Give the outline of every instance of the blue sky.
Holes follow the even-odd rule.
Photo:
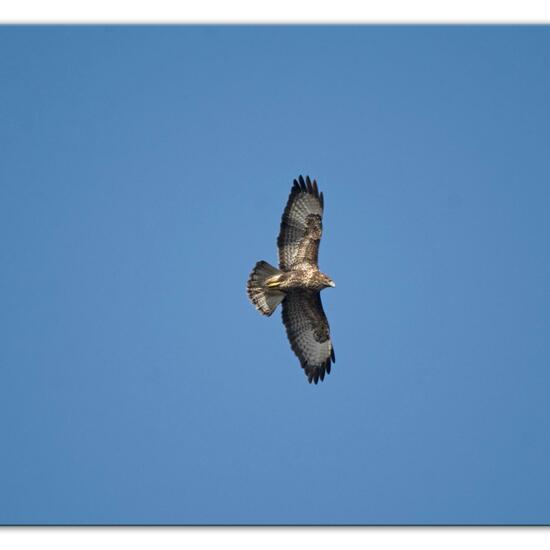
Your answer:
[[[550,523],[550,258],[548,252],[550,192],[550,28],[540,27],[294,27],[0,27],[0,328],[2,335],[0,401],[0,523],[413,523]],[[310,386],[287,342],[279,314],[263,319],[248,302],[244,287],[256,260],[276,261],[275,238],[294,176],[315,176],[326,199],[320,266],[338,285],[322,294],[336,350],[336,365],[322,384]]]

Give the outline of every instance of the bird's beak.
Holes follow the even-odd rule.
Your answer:
[[[329,286],[334,288],[336,286],[334,281],[330,281]]]

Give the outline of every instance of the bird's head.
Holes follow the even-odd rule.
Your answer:
[[[323,283],[324,287],[334,287],[336,286],[334,281],[331,278],[324,274],[322,274]]]

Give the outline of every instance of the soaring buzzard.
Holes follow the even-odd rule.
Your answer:
[[[282,301],[282,317],[292,349],[299,359],[309,382],[323,380],[326,373],[330,373],[331,361],[335,363],[335,355],[330,336],[329,325],[323,309],[319,292],[326,287],[334,287],[335,283],[326,275],[320,272],[318,266],[318,252],[322,231],[322,219],[324,203],[323,194],[319,193],[316,180],[312,183],[309,177],[305,179],[301,176],[294,183],[282,219],[277,244],[279,252],[279,270],[263,260],[258,262],[250,275],[247,285],[248,296],[252,302],[263,315],[270,316]]]

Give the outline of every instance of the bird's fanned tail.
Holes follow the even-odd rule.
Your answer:
[[[258,261],[251,273],[247,283],[247,292],[251,301],[263,315],[270,316],[285,297],[285,293],[280,291],[275,288],[268,286],[270,280],[283,272],[264,261]]]

